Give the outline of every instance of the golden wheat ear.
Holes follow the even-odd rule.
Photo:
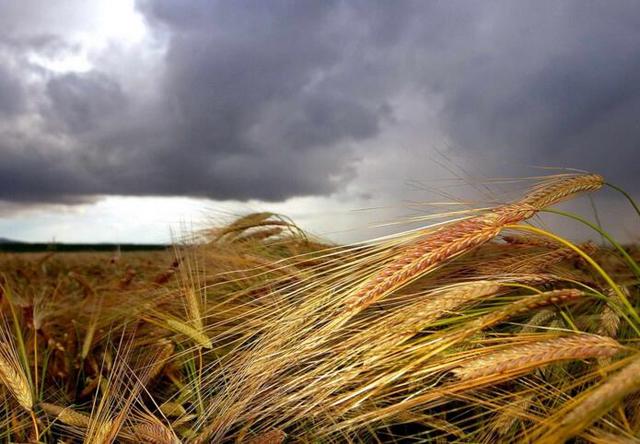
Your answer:
[[[520,345],[485,354],[487,356],[478,356],[452,371],[460,380],[469,380],[497,375],[523,373],[539,367],[560,361],[592,358],[611,357],[623,350],[622,346],[616,341],[608,337],[581,334]]]
[[[557,178],[545,182],[528,193],[519,201],[496,208],[481,215],[447,224],[434,230],[427,230],[424,236],[407,248],[395,259],[365,282],[346,302],[347,312],[356,312],[370,305],[386,295],[445,263],[486,243],[497,236],[506,225],[514,224],[528,219],[544,208],[566,199],[580,192],[598,190],[604,183],[602,176],[591,174]]]
[[[282,430],[278,429],[273,429],[263,433],[246,440],[246,444],[281,444],[285,440],[287,435]]]
[[[157,418],[151,415],[145,415],[139,421],[123,429],[119,436],[125,441],[135,443],[162,444],[180,444],[181,442],[174,432]]]
[[[90,417],[83,413],[78,412],[69,407],[64,407],[49,403],[43,402],[38,404],[43,411],[49,415],[54,416],[60,421],[65,424],[71,426],[83,429],[86,429],[89,425],[90,421]]]
[[[34,398],[30,380],[22,364],[18,355],[18,351],[12,335],[9,330],[9,326],[6,319],[2,316],[0,319],[0,380],[10,393],[25,410],[31,412],[34,405]]]
[[[577,435],[588,426],[618,405],[625,397],[640,390],[640,356],[636,355],[633,360],[617,373],[611,376],[600,385],[593,389],[586,392],[575,401],[567,405],[560,420],[555,424],[537,441],[544,444],[559,443]]]

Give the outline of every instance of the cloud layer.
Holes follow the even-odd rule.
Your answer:
[[[427,155],[432,141],[415,138],[400,146],[379,147],[387,134],[405,131],[407,111],[417,103],[431,111],[410,118],[442,137],[457,155],[467,159],[485,174],[515,175],[526,165],[563,166],[600,171],[632,191],[640,191],[638,172],[640,129],[640,6],[635,2],[598,2],[564,1],[549,4],[496,1],[483,2],[245,1],[230,2],[146,0],[136,3],[150,30],[147,38],[136,46],[123,47],[115,42],[89,55],[89,70],[55,70],[37,60],[73,57],[79,50],[94,12],[83,2],[63,2],[74,14],[67,17],[48,8],[19,8],[0,1],[7,23],[0,35],[0,199],[16,203],[81,202],[98,195],[139,195],[200,196],[218,199],[280,201],[294,196],[329,195],[357,180],[364,193],[369,182],[397,175],[400,155],[410,171],[433,171]],[[384,166],[375,178],[357,177],[373,156]]]

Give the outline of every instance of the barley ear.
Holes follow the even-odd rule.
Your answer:
[[[90,417],[82,413],[76,411],[69,407],[64,407],[53,404],[43,402],[38,404],[42,410],[49,415],[54,416],[64,424],[80,428],[88,428],[90,421]]]
[[[637,356],[633,361],[616,374],[612,376],[599,386],[581,397],[577,404],[571,408],[556,425],[551,428],[538,442],[547,444],[564,442],[568,439],[577,435],[592,423],[612,409],[626,396],[640,390],[640,357]]]

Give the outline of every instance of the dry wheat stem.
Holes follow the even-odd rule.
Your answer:
[[[618,342],[610,338],[593,335],[576,335],[543,341],[537,343],[518,345],[512,348],[494,352],[485,357],[481,356],[475,357],[469,362],[452,371],[460,380],[467,380],[494,375],[527,371],[556,361],[582,359],[598,357],[610,357],[621,351],[622,347]]]

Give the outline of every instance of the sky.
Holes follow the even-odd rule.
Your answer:
[[[0,237],[29,241],[92,242],[167,242],[179,233],[253,211],[281,211],[313,233],[343,242],[396,229],[384,224],[434,212],[443,201],[482,206],[500,201],[529,183],[504,179],[560,173],[569,168],[598,172],[636,197],[640,194],[640,7],[637,1],[495,1],[257,0],[253,1],[169,0],[0,0]],[[624,239],[637,240],[640,223],[618,193],[603,191],[591,201],[584,199],[574,207],[592,217],[594,204],[603,223]],[[560,229],[573,233],[565,222],[555,222]]]

